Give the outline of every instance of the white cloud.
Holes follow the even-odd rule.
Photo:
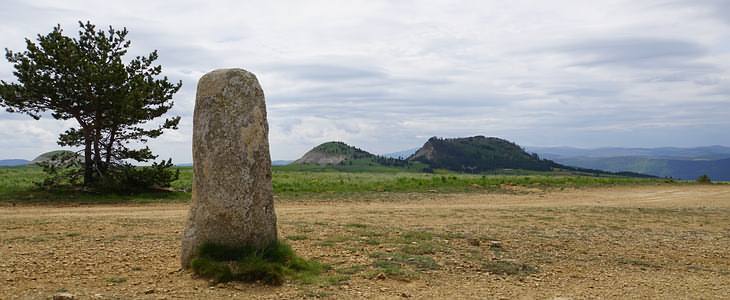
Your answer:
[[[315,144],[336,138],[374,152],[387,152],[420,146],[427,136],[462,136],[478,134],[503,137],[529,145],[636,146],[730,144],[730,136],[718,133],[717,126],[727,126],[730,107],[730,25],[727,4],[720,0],[590,1],[282,1],[127,1],[123,2],[11,0],[0,14],[0,42],[11,50],[23,49],[23,38],[47,32],[58,22],[70,33],[76,32],[75,21],[87,19],[100,26],[127,26],[136,56],[159,48],[161,63],[170,79],[183,81],[184,88],[176,95],[174,113],[183,116],[180,130],[150,144],[163,157],[172,157],[179,162],[190,161],[190,134],[196,79],[206,72],[217,67],[243,67],[257,74],[268,98],[272,156],[276,159],[296,158]],[[41,151],[15,145],[32,140],[8,126],[19,117],[0,112],[1,157],[30,157]],[[24,125],[45,133],[25,145],[40,143],[51,147],[62,127],[51,120],[36,122],[26,119]],[[13,81],[10,64],[0,62],[0,79]]]

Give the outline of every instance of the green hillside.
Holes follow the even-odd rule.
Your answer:
[[[81,156],[72,151],[66,150],[54,150],[56,151],[51,151],[41,154],[34,159],[29,163],[34,164],[36,164],[48,161],[54,158],[54,157],[59,156],[59,157],[63,155],[74,156],[78,157],[79,161],[83,160],[82,159]]]
[[[645,175],[627,172],[614,173],[590,169],[577,168],[559,164],[547,159],[542,159],[535,154],[528,153],[517,144],[499,138],[479,136],[474,137],[443,139],[431,138],[417,152],[407,159],[402,159],[379,156],[341,142],[328,142],[317,146],[292,163],[285,166],[277,166],[280,170],[299,171],[328,171],[361,172],[449,172],[495,174],[542,174],[596,176],[648,177]]]
[[[537,155],[528,153],[516,144],[499,138],[478,136],[463,138],[452,138],[444,139],[433,137],[426,142],[422,148],[409,158],[410,161],[421,162],[430,166],[434,169],[446,169],[460,172],[477,173],[502,169],[515,169],[535,171],[550,171],[557,165],[549,160],[540,159]]]
[[[326,142],[315,147],[306,153],[299,159],[293,162],[294,165],[302,165],[306,164],[319,165],[338,165],[357,160],[373,160],[376,156],[358,148],[348,145],[342,142]]]
[[[334,141],[321,144],[306,153],[299,159],[288,165],[279,167],[286,170],[319,171],[337,170],[340,171],[372,171],[387,172],[410,171],[422,171],[426,166],[420,163],[375,155],[361,149],[354,147],[342,142]]]

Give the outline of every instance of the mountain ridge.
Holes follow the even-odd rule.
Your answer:
[[[536,146],[530,147],[526,147],[529,151],[537,153],[547,158],[566,157],[628,157],[633,156],[672,159],[705,159],[709,160],[718,159],[730,158],[730,147],[715,145],[710,146],[692,147],[682,148],[684,147],[656,147],[652,148],[630,147],[612,147],[590,148],[566,147],[540,147]]]
[[[21,159],[4,159],[0,160],[0,166],[6,167],[17,166],[21,166],[29,164],[30,162],[29,160]]]
[[[407,159],[390,158],[372,154],[368,152],[341,142],[326,142],[313,148],[291,164],[287,168],[314,170],[332,168],[339,170],[366,170],[375,167],[398,167],[402,170],[433,172],[438,169],[469,173],[477,173],[502,170],[507,171],[519,170],[549,172],[556,171],[596,176],[653,177],[631,172],[624,172],[616,173],[562,165],[550,160],[540,158],[537,154],[527,152],[517,144],[503,139],[494,137],[475,136],[463,138],[443,138],[432,137],[426,143]]]
[[[609,147],[599,148],[553,147],[528,147],[529,150],[537,153],[541,156],[555,161],[562,164],[585,168],[602,170],[612,172],[626,171],[635,172],[661,177],[668,177],[687,180],[693,180],[702,175],[707,175],[716,180],[725,181],[730,180],[730,147],[714,145],[713,146],[691,147],[686,148],[678,147],[636,148]]]
[[[687,180],[693,180],[702,175],[708,175],[711,179],[723,181],[730,181],[730,158],[715,160],[662,159],[664,158],[658,158],[630,156],[628,157],[562,157],[554,158],[555,161],[560,163],[578,167],[602,170],[612,172],[627,171],[653,175],[659,177],[668,177]]]

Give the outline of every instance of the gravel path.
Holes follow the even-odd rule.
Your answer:
[[[428,299],[568,299],[607,298],[722,299],[730,294],[730,186],[694,186],[624,187],[570,190],[553,192],[517,191],[513,194],[385,195],[379,200],[347,199],[343,202],[302,201],[277,203],[280,237],[287,238],[300,255],[327,263],[334,268],[325,275],[334,280],[314,284],[288,283],[280,287],[237,283],[211,286],[206,282],[178,269],[180,237],[187,208],[185,204],[64,206],[0,206],[0,299],[47,299],[60,292],[68,292],[80,299],[206,299],[252,298],[271,299],[316,297],[394,299],[405,298]],[[375,262],[383,257],[424,246],[432,247],[417,257],[426,257],[435,263],[426,269],[413,267],[407,260],[404,264],[405,276],[385,275]],[[536,272],[502,275],[487,267],[493,261],[534,268]],[[425,239],[404,242],[409,233],[424,233]]]

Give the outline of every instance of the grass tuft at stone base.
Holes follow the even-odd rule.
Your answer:
[[[280,241],[276,241],[263,249],[256,249],[248,246],[234,247],[207,243],[202,245],[198,250],[197,255],[191,262],[191,266],[194,273],[199,276],[211,279],[217,283],[230,281],[261,282],[272,285],[282,285],[287,278],[307,282],[312,281],[327,267],[320,263],[302,258],[296,255],[290,245]]]

